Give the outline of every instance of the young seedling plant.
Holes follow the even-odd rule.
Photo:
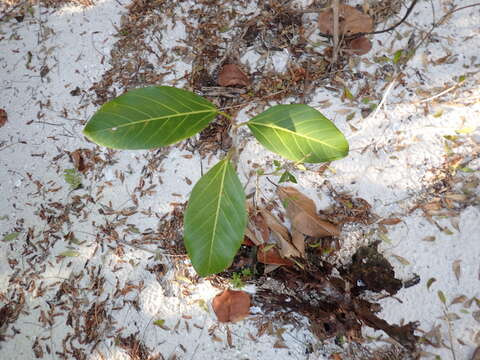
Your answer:
[[[219,115],[232,119],[228,114],[223,113],[207,100],[189,91],[167,86],[152,86],[129,91],[103,105],[86,124],[83,132],[86,137],[97,144],[114,149],[150,149],[170,145],[197,134]],[[192,190],[184,216],[184,239],[186,250],[194,268],[200,276],[206,276],[220,272],[229,267],[242,243],[247,222],[246,198],[243,187],[232,163],[233,148],[227,155],[198,180]],[[241,125],[246,125],[261,144],[267,149],[292,161],[308,163],[318,163],[332,161],[345,157],[349,150],[348,142],[336,126],[316,109],[304,104],[275,105]]]

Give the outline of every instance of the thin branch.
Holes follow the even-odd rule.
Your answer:
[[[337,61],[338,57],[339,45],[339,19],[340,15],[339,10],[340,4],[339,0],[333,0],[332,6],[333,14],[333,45],[332,64],[335,65]]]

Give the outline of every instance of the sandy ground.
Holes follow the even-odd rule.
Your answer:
[[[1,107],[9,118],[0,131],[0,305],[15,305],[1,332],[2,358],[147,359],[149,354],[171,359],[269,359],[328,359],[338,351],[345,359],[354,358],[334,343],[321,343],[309,332],[306,318],[300,320],[305,326],[274,325],[275,331],[257,337],[262,311],[254,308],[252,319],[228,326],[218,324],[209,304],[218,290],[207,281],[191,282],[187,259],[165,254],[154,245],[131,246],[133,240],[158,236],[159,219],[187,200],[193,184],[207,168],[215,164],[216,155],[209,159],[177,147],[155,151],[109,151],[90,143],[80,134],[84,123],[98,109],[92,87],[111,66],[109,58],[127,1],[104,0],[91,7],[67,6],[57,9],[33,8],[33,15],[18,23],[15,19],[0,22]],[[382,239],[381,249],[395,267],[397,277],[406,280],[417,274],[421,283],[382,301],[382,316],[389,322],[416,321],[436,346],[423,345],[422,356],[446,359],[470,359],[475,348],[480,345],[480,156],[480,84],[479,31],[480,7],[472,7],[454,13],[430,35],[404,67],[396,67],[392,60],[396,51],[408,49],[412,31],[418,41],[454,4],[469,5],[475,1],[436,1],[420,3],[406,23],[395,32],[376,36],[371,53],[350,63],[349,70],[371,76],[345,84],[353,95],[358,93],[367,80],[378,95],[372,102],[378,105],[366,118],[361,116],[360,108],[369,108],[369,103],[345,99],[325,88],[317,88],[309,103],[334,121],[347,136],[352,150],[347,158],[333,163],[321,176],[315,166],[295,170],[299,189],[313,198],[321,210],[332,203],[324,183],[326,179],[338,191],[365,199],[380,218],[400,218],[399,224],[383,226],[346,225],[341,236],[342,247],[335,261],[346,262],[359,245]],[[243,182],[248,182],[251,162],[268,170],[276,156],[263,149],[245,130],[242,134],[239,170]],[[72,192],[64,178],[64,170],[75,168],[69,154],[77,149],[90,149],[99,160],[94,168],[79,177],[83,187]],[[288,61],[295,61],[286,51],[276,51],[262,57],[253,49],[246,49],[240,60],[253,73],[260,63],[279,72],[288,71]],[[160,45],[169,50],[181,43],[187,31],[183,25],[166,21]],[[192,65],[173,57],[162,83],[184,85],[183,78]],[[256,111],[254,104],[238,113],[237,122],[245,121]],[[259,189],[268,198],[275,189],[264,179],[259,179]],[[200,5],[185,1],[180,6],[184,9]],[[366,329],[366,338],[382,335]],[[314,21],[316,15],[304,15],[305,22]],[[251,3],[243,12],[256,11]],[[391,60],[384,62],[374,60],[384,56]],[[144,348],[131,339],[140,340]]]

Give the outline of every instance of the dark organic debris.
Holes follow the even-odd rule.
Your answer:
[[[276,279],[281,283],[276,286],[265,287],[257,292],[256,299],[267,312],[274,310],[278,312],[278,308],[287,308],[305,315],[310,319],[312,330],[320,340],[340,336],[344,336],[349,340],[353,341],[362,339],[361,329],[364,325],[383,331],[409,351],[415,351],[418,340],[414,333],[418,325],[417,323],[409,323],[405,325],[392,325],[375,315],[382,309],[378,303],[366,300],[363,296],[363,289],[378,293],[386,291],[393,296],[402,286],[402,282],[394,277],[392,266],[388,262],[377,250],[378,243],[371,246],[360,248],[354,256],[351,265],[339,270],[341,277],[332,275],[333,266],[320,260],[314,251],[310,253],[307,261],[302,270],[290,267],[282,267],[277,273]]]
[[[374,292],[382,292],[383,290],[387,291],[390,295],[396,294],[401,287],[402,289],[402,282],[395,278],[395,274],[392,266],[378,251],[379,241],[367,247],[363,247],[359,248],[353,257],[348,273],[351,277],[351,281],[353,286],[352,292],[357,294],[364,290],[370,290]]]

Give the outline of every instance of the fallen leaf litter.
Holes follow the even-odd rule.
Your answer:
[[[41,258],[60,240],[68,241],[74,248],[82,243],[74,231],[60,238],[62,226],[70,222],[70,217],[88,218],[87,210],[102,198],[102,191],[111,185],[107,180],[95,194],[73,195],[66,204],[54,201],[45,202],[38,211],[38,217],[48,226],[41,241],[33,241],[39,234],[32,226],[25,233],[26,245],[23,252],[31,269],[21,274],[28,282],[20,278],[11,278],[12,284],[18,285],[18,293],[9,295],[0,311],[0,321],[2,325],[14,324],[22,310],[25,302],[23,289],[39,298],[46,292],[57,289],[55,301],[40,311],[39,322],[52,328],[59,316],[67,315],[67,324],[74,329],[73,335],[68,335],[63,342],[63,350],[54,353],[61,357],[83,359],[86,353],[78,345],[91,344],[89,351],[94,351],[101,340],[102,332],[115,328],[108,312],[120,310],[122,306],[104,301],[85,303],[76,286],[84,277],[89,280],[89,287],[83,289],[98,298],[104,292],[105,280],[100,265],[85,264],[85,272],[62,281],[44,283],[40,275],[46,267]],[[381,291],[386,284],[377,284],[359,269],[344,269],[345,281],[332,276],[330,264],[313,261],[313,265],[306,263],[306,272],[298,272],[298,259],[295,264],[289,260],[290,267],[281,267],[279,279],[286,276],[289,284],[295,283],[292,288],[313,287],[312,298],[319,287],[332,289],[342,299],[332,313],[323,312],[312,308],[312,299],[285,300],[283,293],[273,296],[274,292],[262,291],[258,298],[288,308],[297,306],[297,311],[311,317],[314,333],[323,338],[346,331],[352,339],[359,339],[359,320],[370,326],[383,329],[392,337],[410,349],[414,348],[416,340],[412,334],[416,324],[397,326],[387,324],[375,316],[376,304],[357,299],[347,300],[349,292],[360,293],[364,287],[373,291]],[[152,180],[165,157],[161,150],[146,155],[143,160],[148,163],[142,171],[142,176],[131,195],[134,206],[116,209],[109,203],[101,205],[98,212],[113,219],[99,225],[93,253],[111,248],[119,258],[125,256],[125,246],[135,247],[157,244],[158,239],[166,239],[162,247],[171,254],[182,255],[184,250],[179,242],[181,235],[183,203],[172,203],[173,211],[163,217],[159,229],[138,230],[128,219],[138,213],[139,198],[154,195],[157,187]],[[161,1],[149,7],[134,1],[120,32],[122,36],[117,51],[125,51],[130,46],[134,54],[128,62],[119,61],[92,90],[96,92],[98,104],[115,94],[112,83],[122,84],[122,89],[156,82],[169,75],[169,69],[159,76],[141,56],[142,51],[153,52],[140,41],[134,46],[139,36],[145,36],[141,26],[147,27],[155,17],[155,7],[161,5]],[[271,99],[278,100],[294,94],[305,96],[328,77],[328,64],[312,58],[289,65],[289,70],[283,74],[268,72],[253,76],[253,99],[246,93],[233,93],[235,97],[223,96],[231,90],[219,89],[219,103],[223,106],[237,106],[245,101],[261,103]],[[288,47],[293,54],[308,53],[302,40],[292,41],[291,35],[301,31],[301,21],[295,16],[289,18],[281,15],[283,9],[281,5],[272,5],[253,22],[245,22],[244,41],[258,41],[259,37],[268,51]],[[433,217],[442,214],[453,215],[478,199],[473,195],[458,192],[452,188],[458,179],[456,168],[468,168],[468,160],[448,156],[438,179],[427,194],[429,202],[422,201],[410,210],[422,209],[429,220],[446,231]],[[193,59],[195,66],[190,78],[184,77],[198,91],[213,86],[220,67],[216,60],[220,52],[219,39],[206,20],[203,26],[198,26],[186,46],[174,49],[182,55],[196,36],[203,41],[211,36],[212,41]],[[371,212],[371,204],[360,198],[355,199],[348,195],[336,195],[337,209],[321,211],[323,217],[338,224],[354,221],[372,224],[377,220]],[[88,149],[79,149],[69,153],[60,153],[56,161],[67,155],[77,170],[99,179],[103,170],[112,164],[113,151],[95,156]],[[185,149],[199,149],[203,156],[228,148],[228,123],[221,120],[203,133],[198,142],[185,142]],[[149,351],[134,334],[126,337],[116,336],[117,344],[126,350],[132,359],[149,359]],[[138,297],[144,285],[140,282],[121,285],[117,283],[114,295],[124,298],[131,293],[133,298],[123,300],[123,304],[138,309]],[[35,196],[43,196],[61,191],[57,183],[45,183],[29,174],[30,180],[36,187]],[[47,337],[34,339],[32,349],[37,357],[52,353]],[[384,277],[393,281],[387,292],[393,295],[400,287],[390,271]],[[137,239],[127,243],[121,239],[124,234],[139,234]],[[395,219],[380,221],[380,225],[395,225],[400,222]],[[207,20],[214,18],[213,8],[207,7],[207,13],[203,14]],[[199,280],[187,273],[182,281],[195,283]],[[149,208],[139,211],[144,216],[157,216]],[[69,255],[55,261],[65,261],[67,268],[73,263]],[[460,280],[460,262],[451,269]],[[323,300],[327,309],[332,307],[333,299],[328,297]],[[40,74],[42,78],[48,76],[48,67],[41,67]],[[11,269],[17,269],[18,261],[12,258],[9,262]],[[388,268],[386,260],[378,259],[380,268]],[[280,338],[273,346],[284,349],[284,343]],[[162,266],[158,263],[152,272],[161,274]],[[278,28],[271,29],[267,25],[272,18]],[[313,275],[308,266],[313,266],[321,276]],[[228,345],[233,346],[232,335],[228,331]],[[123,183],[124,175],[118,172],[115,177]],[[237,85],[248,86],[244,78]],[[172,61],[167,54],[160,54],[166,59]],[[123,54],[112,59],[122,59]],[[441,64],[449,59],[436,61]],[[233,55],[237,49],[229,49]],[[466,184],[475,180],[473,176]],[[364,89],[366,95],[371,89]],[[290,238],[284,234],[281,239]],[[366,285],[358,286],[359,281]],[[478,157],[477,151],[472,158]]]

